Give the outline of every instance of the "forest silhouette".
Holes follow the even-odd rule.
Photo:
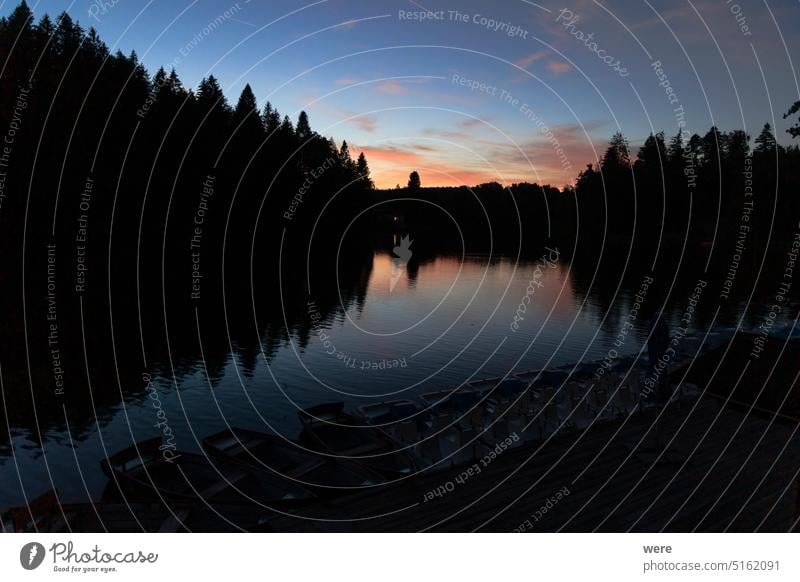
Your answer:
[[[52,393],[55,363],[65,384],[72,387],[71,398],[40,398],[40,418],[59,417],[62,403],[84,405],[93,382],[98,406],[139,388],[138,369],[168,367],[168,345],[178,361],[183,353],[194,359],[200,350],[195,333],[196,317],[212,330],[236,328],[238,320],[254,329],[251,296],[264,295],[259,304],[271,311],[279,274],[277,256],[282,247],[298,254],[313,227],[327,248],[326,230],[339,225],[373,186],[364,154],[351,157],[349,146],[314,132],[303,110],[294,121],[268,102],[260,109],[250,85],[245,86],[234,107],[229,104],[216,77],[208,75],[195,90],[183,86],[176,70],[147,73],[135,54],[111,53],[93,29],[86,31],[67,14],[35,20],[24,0],[0,24],[0,101],[0,131],[6,136],[0,156],[0,238],[4,260],[0,274],[4,324],[0,337],[5,378],[15,385],[31,384],[44,393]],[[224,333],[213,333],[206,346],[210,377],[222,366],[231,346]],[[7,404],[11,419],[31,424],[31,403],[23,391],[11,391]],[[239,346],[247,366],[263,348],[255,333]],[[85,369],[83,349],[98,365]],[[287,303],[303,301],[299,294],[288,293]],[[302,289],[300,268],[291,281]],[[227,311],[220,306],[227,290],[230,301]],[[330,278],[332,268],[314,273]]]

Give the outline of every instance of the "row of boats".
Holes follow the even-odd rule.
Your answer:
[[[3,530],[10,531],[258,531],[269,530],[269,520],[277,513],[292,512],[311,503],[328,502],[345,495],[412,478],[420,472],[437,471],[479,460],[503,440],[517,447],[540,441],[560,432],[584,430],[593,423],[619,418],[656,404],[654,399],[643,398],[642,381],[645,370],[620,359],[597,379],[596,364],[523,372],[504,377],[468,383],[455,389],[429,392],[414,398],[366,404],[347,412],[342,402],[317,405],[298,412],[302,428],[297,440],[241,428],[229,428],[202,439],[203,452],[176,452],[164,455],[161,437],[138,443],[100,462],[109,481],[99,502],[62,504],[53,490],[23,507],[12,508],[2,515]],[[673,393],[676,401],[697,396],[696,386],[683,385]]]

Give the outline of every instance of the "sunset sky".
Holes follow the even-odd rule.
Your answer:
[[[49,0],[29,3],[37,17],[66,10],[85,27],[94,26],[112,49],[135,50],[151,74],[161,65],[174,65],[185,85],[194,88],[203,76],[215,74],[233,104],[246,81],[251,84],[261,105],[269,100],[292,119],[305,108],[316,131],[349,142],[353,150],[366,152],[377,186],[404,185],[411,170],[419,170],[424,185],[533,181],[560,186],[571,181],[586,164],[597,159],[610,135],[621,129],[636,148],[652,129],[677,133],[681,106],[688,131],[703,133],[714,123],[723,130],[744,127],[754,138],[766,121],[774,125],[780,142],[790,143],[783,114],[800,94],[790,57],[800,57],[800,4],[795,0],[604,1],[534,2],[510,0],[504,2],[423,0],[367,1],[323,0],[311,3],[274,0],[135,2],[131,0],[84,1]],[[408,13],[432,10],[434,18],[413,21]],[[6,0],[1,11],[8,13],[17,0]]]

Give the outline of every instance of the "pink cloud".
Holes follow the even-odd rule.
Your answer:
[[[522,68],[528,68],[532,64],[537,61],[549,55],[551,51],[547,50],[541,50],[530,54],[521,59],[514,64]]]
[[[561,61],[550,61],[547,65],[547,70],[553,74],[558,75],[566,73],[569,71],[571,67],[568,63]]]
[[[358,148],[358,152],[363,152],[372,166],[374,162],[388,163],[388,164],[409,166],[420,163],[421,158],[420,154],[393,146],[366,146]]]
[[[376,85],[376,90],[383,93],[391,94],[395,95],[404,94],[409,92],[409,88],[402,84],[394,80],[389,80]]]
[[[462,120],[459,124],[461,127],[467,129],[484,125],[484,119],[476,118],[478,119],[470,119]]]
[[[422,133],[427,136],[432,136],[444,139],[451,140],[467,139],[470,137],[467,133],[458,131],[454,131],[442,129],[434,128],[425,128]]]
[[[378,126],[377,120],[373,116],[361,115],[348,120],[353,124],[363,131],[370,133],[375,132]]]

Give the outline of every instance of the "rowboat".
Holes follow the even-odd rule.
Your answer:
[[[375,403],[358,406],[356,409],[357,416],[370,424],[381,424],[401,421],[419,415],[420,407],[417,403],[406,399],[388,401]]]
[[[414,456],[406,450],[401,450],[401,445],[379,427],[368,425],[344,411],[344,404],[340,402],[319,405],[300,411],[299,416],[303,426],[300,436],[300,442],[308,448],[339,459],[343,458],[359,462],[389,478],[395,478],[413,474],[418,466]]]

